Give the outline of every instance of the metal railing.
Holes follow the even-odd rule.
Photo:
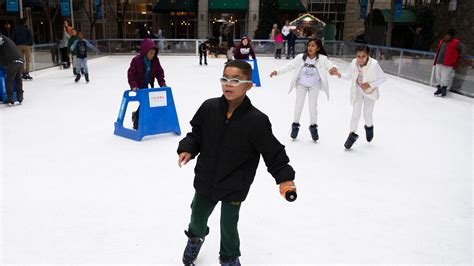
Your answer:
[[[371,57],[377,59],[383,70],[387,73],[418,82],[432,86],[434,83],[434,70],[433,63],[436,53],[430,52],[379,46],[369,45],[371,49]],[[206,39],[152,39],[160,51],[160,55],[198,55],[198,45]],[[452,80],[451,90],[470,97],[474,97],[474,80],[473,57],[466,57],[466,60],[460,63]],[[99,55],[130,54],[138,53],[142,39],[101,39],[93,42],[99,50]],[[32,65],[31,70],[36,70],[59,65],[60,55],[56,44],[33,45]],[[330,57],[344,60],[350,62],[355,56],[355,48],[361,44],[356,43],[339,41],[325,41],[324,46]],[[273,56],[275,52],[275,43],[271,40],[252,40],[252,45],[257,56]],[[219,45],[218,43],[211,44],[211,53],[216,56],[225,56],[225,41]],[[300,39],[296,41],[295,50],[295,54],[304,53],[307,40]],[[93,58],[99,56],[91,53],[89,57]],[[237,44],[241,41],[236,39],[235,42]],[[284,50],[282,58],[286,56]]]

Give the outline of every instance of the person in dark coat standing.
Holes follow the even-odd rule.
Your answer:
[[[287,54],[286,59],[290,59],[290,54],[293,59],[296,57],[295,56],[295,46],[297,37],[295,33],[294,34],[294,30],[290,29],[290,33],[286,36],[287,44]]]
[[[204,64],[207,65],[207,53],[209,49],[210,45],[209,46],[209,41],[206,40],[206,41],[200,44],[199,47],[199,64],[202,65],[202,59],[204,56]]]
[[[0,65],[3,65],[6,69],[6,82],[7,97],[6,102],[10,106],[14,105],[13,91],[14,85],[14,81],[16,86],[17,99],[21,105],[23,100],[22,77],[23,65],[24,61],[20,52],[14,42],[9,38],[1,34],[0,35]],[[5,102],[3,98],[2,101]]]
[[[21,18],[18,24],[15,28],[12,33],[12,38],[18,47],[25,61],[23,67],[24,67],[23,71],[22,78],[28,80],[32,80],[32,78],[29,74],[30,66],[31,51],[31,47],[33,44],[33,40],[31,30],[27,27],[26,22],[27,22],[26,18]]]
[[[130,87],[132,91],[136,91],[138,89],[142,89],[150,87],[153,88],[155,79],[157,80],[160,87],[166,87],[166,83],[164,77],[164,72],[162,67],[158,58],[158,50],[154,43],[152,39],[144,39],[141,45],[140,50],[140,54],[136,55],[132,60],[129,67],[128,72],[128,82]],[[133,128],[138,130],[138,125],[139,109],[132,113]]]
[[[252,68],[246,61],[234,60],[225,64],[223,75],[220,79],[223,95],[217,98],[212,98],[205,101],[191,120],[192,131],[180,142],[177,150],[179,167],[184,165],[197,156],[194,181],[195,194],[191,205],[192,211],[190,225],[185,233],[189,239],[183,255],[183,263],[190,266],[197,257],[205,238],[209,234],[208,219],[217,204],[221,201],[221,217],[220,222],[221,238],[219,262],[223,265],[239,265],[240,244],[237,226],[239,218],[240,207],[247,196],[256,173],[260,158],[262,156],[269,172],[273,177],[278,185],[282,194],[286,188],[291,187],[296,191],[296,187],[293,181],[295,177],[295,172],[289,164],[289,160],[284,147],[273,135],[269,118],[263,113],[253,106],[246,94],[252,87]]]

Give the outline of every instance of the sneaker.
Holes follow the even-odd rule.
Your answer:
[[[364,126],[366,133],[366,138],[368,142],[371,142],[372,138],[373,140],[374,134],[374,128],[373,126],[369,127],[367,127],[366,125]]]
[[[76,83],[80,80],[81,76],[80,74],[77,74],[75,80],[74,80]]]
[[[309,129],[313,140],[316,141],[319,139],[318,131],[318,127],[315,123],[314,125],[310,125]]]
[[[202,245],[205,239],[194,235],[190,232],[189,231],[185,231],[185,233],[188,238],[187,244],[185,248],[184,253],[182,258],[182,262],[186,265],[193,265],[194,261],[196,260]]]
[[[292,123],[292,130],[290,135],[292,139],[296,139],[299,131],[300,124],[298,123]]]
[[[241,266],[239,259],[239,257],[229,257],[221,255],[219,258],[219,261],[220,265],[225,266]]]
[[[352,145],[355,143],[359,136],[356,133],[352,132],[351,132],[348,137],[344,145],[347,150],[351,149]]]

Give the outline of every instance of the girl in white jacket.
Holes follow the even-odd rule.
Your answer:
[[[337,73],[339,77],[347,80],[351,80],[350,98],[353,109],[350,125],[350,133],[344,145],[346,149],[350,149],[358,138],[356,133],[360,119],[362,107],[364,111],[363,111],[365,123],[366,138],[369,143],[372,140],[374,135],[373,116],[373,112],[375,101],[379,99],[379,91],[378,86],[387,80],[385,74],[376,60],[370,57],[370,48],[366,45],[361,45],[356,48],[356,57],[350,65],[346,73],[342,75]]]
[[[299,122],[304,104],[306,94],[308,94],[308,100],[310,115],[310,125],[309,129],[313,140],[316,141],[319,139],[317,122],[317,102],[320,90],[324,91],[329,99],[328,73],[332,75],[337,75],[337,68],[329,59],[320,39],[310,39],[307,44],[307,49],[306,53],[297,55],[293,60],[281,68],[274,71],[270,74],[270,77],[277,76],[288,72],[294,70],[294,75],[290,87],[289,93],[296,88],[296,98],[294,115],[294,119],[292,125],[291,138],[296,139],[300,126]]]

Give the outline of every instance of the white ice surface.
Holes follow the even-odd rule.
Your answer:
[[[366,143],[362,120],[359,129],[360,137],[350,152],[344,150],[343,144],[348,134],[351,111],[348,82],[330,77],[331,100],[327,101],[323,93],[319,100],[319,122],[320,142],[310,141],[308,108],[304,108],[298,140],[292,141],[289,136],[295,97],[287,94],[292,74],[269,79],[268,75],[275,67],[288,61],[261,57],[259,66],[263,86],[251,90],[248,94],[254,105],[269,116],[276,136],[285,146],[296,173],[298,200],[289,204],[279,195],[277,186],[261,160],[255,181],[241,209],[239,227],[243,264],[454,264],[472,264],[473,255],[472,236],[473,107],[471,99],[456,95],[445,98],[433,97],[433,88],[391,76],[381,88],[381,98],[375,106],[375,137],[372,143]],[[180,264],[186,240],[183,230],[187,228],[193,194],[193,161],[183,168],[178,167],[176,150],[178,142],[190,128],[189,122],[204,99],[220,96],[219,79],[225,59],[209,59],[209,67],[199,67],[196,57],[161,57],[167,84],[172,87],[183,135],[165,134],[146,138],[138,142],[113,135],[113,124],[117,117],[123,91],[128,88],[126,72],[132,56],[114,56],[89,61],[91,83],[74,83],[72,70],[49,69],[33,73],[34,81],[24,82],[25,96],[24,105],[14,107],[0,106],[1,138],[1,264]],[[219,207],[209,219],[210,231],[196,263],[200,265],[216,264],[219,250]],[[344,70],[348,63],[334,60]],[[130,113],[125,120],[130,125]]]

